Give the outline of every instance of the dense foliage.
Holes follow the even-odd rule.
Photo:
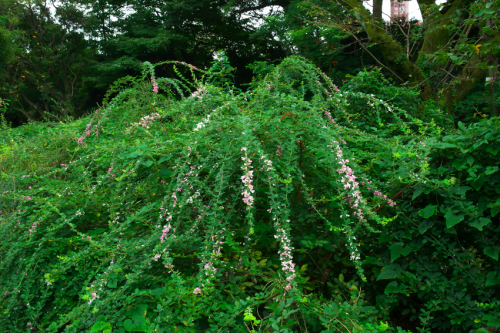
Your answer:
[[[357,0],[339,2],[328,0],[191,0],[187,1],[157,0],[60,0],[2,0],[0,4],[0,98],[10,101],[5,116],[15,126],[34,121],[56,121],[67,118],[76,119],[96,108],[113,82],[122,77],[140,75],[142,62],[148,61],[153,64],[168,60],[186,62],[204,70],[208,69],[217,50],[224,49],[236,70],[232,79],[236,87],[245,90],[254,75],[248,65],[257,61],[275,65],[291,54],[303,56],[322,69],[341,88],[347,76],[378,66],[385,77],[392,77],[399,86],[409,84],[418,90],[421,101],[437,103],[443,110],[455,113],[470,92],[484,94],[481,98],[488,103],[487,115],[498,115],[500,111],[498,71],[499,41],[499,10],[497,1],[449,0],[446,4],[436,5],[434,0],[418,0],[424,22],[398,20],[382,21],[381,0],[374,0],[372,14]],[[157,75],[174,79],[176,74],[171,63],[157,68]]]
[[[301,57],[289,57],[276,67],[253,67],[259,73],[245,93],[232,86],[230,76],[234,70],[221,51],[208,72],[182,62],[143,63],[141,77],[126,77],[114,83],[101,107],[78,121],[26,125],[12,130],[2,121],[0,167],[0,327],[2,331],[79,332],[176,332],[386,332],[487,332],[486,327],[500,327],[498,244],[500,200],[497,154],[500,150],[499,119],[493,118],[453,129],[447,116],[429,103],[422,109],[404,108],[419,92],[385,82],[378,71],[361,73],[339,89],[322,71]],[[164,65],[172,65],[179,78],[158,77],[155,70]]]

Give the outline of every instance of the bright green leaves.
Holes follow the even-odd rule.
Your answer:
[[[248,321],[252,322],[253,325],[259,325],[261,321],[259,320],[253,315],[252,310],[249,306],[245,311],[244,316],[244,321]]]
[[[412,249],[409,245],[405,246],[403,242],[398,242],[396,243],[395,243],[389,247],[391,254],[391,262],[393,262],[401,256],[406,256],[411,253]]]
[[[419,214],[420,216],[427,219],[434,215],[436,207],[435,205],[429,205],[419,211]]]
[[[389,279],[393,279],[399,276],[399,275],[402,271],[401,266],[397,264],[391,264],[383,267],[381,272],[380,273],[377,278],[377,282],[379,280]]]

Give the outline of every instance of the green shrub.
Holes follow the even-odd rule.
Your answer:
[[[399,258],[425,249],[427,255],[414,259],[432,262],[428,254],[436,249],[400,245],[412,228],[405,216],[427,222],[431,190],[443,197],[445,207],[452,198],[437,186],[453,188],[434,173],[435,155],[445,149],[458,149],[438,139],[442,129],[372,95],[353,91],[339,91],[323,73],[300,57],[289,57],[244,93],[235,90],[225,76],[232,71],[223,52],[208,73],[186,64],[176,70],[181,79],[154,78],[154,66],[145,62],[142,77],[127,77],[114,83],[101,108],[87,118],[71,123],[36,124],[0,133],[1,154],[0,213],[0,329],[11,333],[32,329],[43,332],[108,332],[113,331],[178,332],[365,332],[404,331],[390,327],[401,322],[393,310],[405,302],[396,293],[421,293],[419,302],[426,302],[419,327],[426,331],[436,310],[430,302],[440,293],[411,279],[411,268]],[[442,318],[456,318],[457,310],[440,311],[439,324],[449,332],[458,327],[481,327],[474,321],[480,313],[492,316],[496,305],[493,284],[480,293],[468,293],[470,300],[490,304],[455,322],[442,324]],[[350,109],[349,100],[365,100],[376,121],[366,128],[354,123],[356,116]],[[420,201],[413,209],[407,195],[401,198],[401,189],[412,186],[430,196],[414,196]],[[477,274],[477,281],[466,281],[471,288],[478,281],[497,281],[489,267],[482,267]],[[386,237],[399,241],[391,245],[377,241]],[[439,260],[444,260],[445,249],[438,247]],[[379,284],[391,278],[390,290]],[[492,247],[496,239],[489,238],[485,246]],[[435,288],[449,288],[449,284],[441,282]]]

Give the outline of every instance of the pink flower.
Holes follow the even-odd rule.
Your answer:
[[[201,294],[201,289],[198,287],[194,289],[193,293],[196,294]]]
[[[158,85],[154,77],[151,78],[153,85],[153,92],[158,93]]]

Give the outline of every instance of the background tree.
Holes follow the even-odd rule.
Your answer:
[[[82,103],[85,99],[84,92],[80,91],[82,79],[82,71],[88,63],[92,61],[93,50],[88,47],[83,35],[77,30],[81,28],[83,16],[74,6],[67,3],[58,6],[47,1],[34,1],[23,4],[17,2],[12,4],[6,10],[14,10],[19,13],[20,17],[19,21],[11,24],[9,30],[19,30],[15,42],[18,47],[15,52],[15,57],[5,66],[5,70],[2,74],[2,89],[12,101],[11,108],[19,112],[30,121],[45,119],[51,115],[76,117]],[[51,8],[56,10],[55,15],[51,14]]]
[[[376,46],[387,64],[389,70],[402,82],[408,82],[413,86],[419,88],[421,97],[425,101],[435,97],[443,108],[451,112],[455,107],[480,80],[484,78],[488,70],[496,71],[500,40],[499,29],[499,2],[491,1],[478,2],[467,0],[451,0],[441,5],[436,5],[434,0],[418,0],[423,19],[423,27],[413,28],[404,22],[394,23],[407,36],[405,45],[397,40],[381,19],[381,0],[374,2],[373,15],[358,0],[348,0],[330,1],[327,7],[313,0],[307,0],[302,3],[317,25],[347,31],[347,27],[355,27],[350,30],[353,37],[360,31],[366,31],[371,46]],[[412,39],[418,41],[416,57],[410,57],[412,45],[408,42]],[[343,15],[336,15],[339,7],[344,9]],[[362,45],[368,50],[369,45]]]

